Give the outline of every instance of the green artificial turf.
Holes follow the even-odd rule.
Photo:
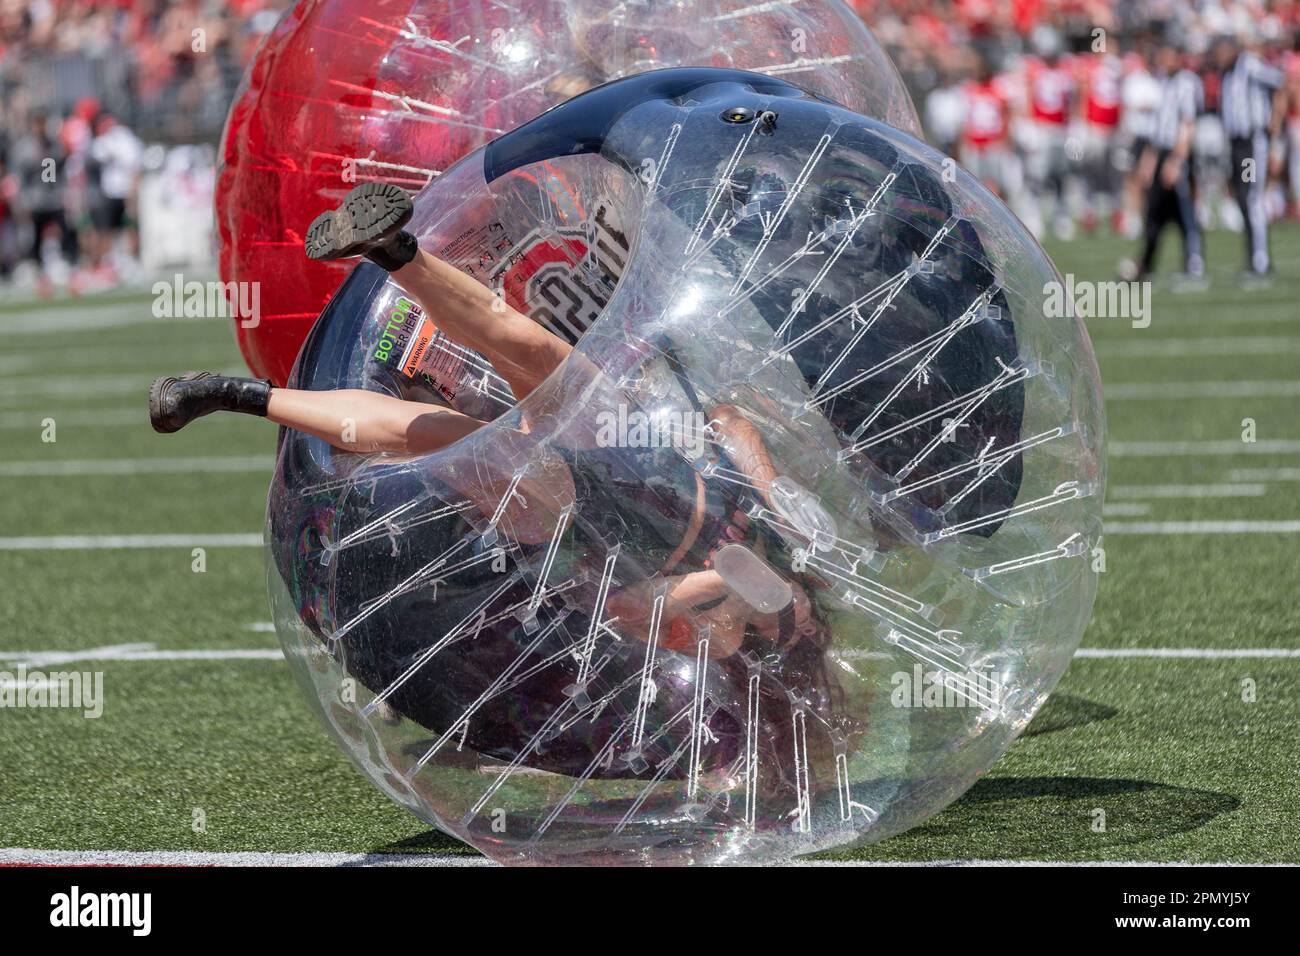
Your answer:
[[[1296,861],[1299,857],[1300,657],[1266,659],[1077,658],[1027,733],[961,800],[928,822],[885,843],[828,856],[876,860],[1025,859],[1060,860]],[[386,800],[321,731],[282,661],[272,660],[105,661],[105,712],[95,721],[68,710],[0,710],[0,848],[394,851],[461,848]],[[263,421],[215,418],[174,437],[155,436],[144,421],[145,389],[155,374],[192,368],[240,369],[232,334],[222,321],[152,319],[147,294],[0,305],[0,536],[259,534],[276,432]],[[1158,283],[1149,329],[1118,319],[1090,320],[1105,384],[1111,443],[1107,523],[1300,520],[1300,228],[1275,231],[1278,277],[1268,289],[1242,287],[1238,235],[1209,235],[1210,290],[1186,293]],[[208,547],[204,573],[194,573],[188,546],[127,550],[0,550],[0,670],[7,655],[148,643],[164,650],[273,648],[260,547]],[[1300,534],[1111,534],[1105,538],[1106,564],[1086,648],[1300,648]],[[1131,243],[1099,237],[1051,248],[1060,268],[1082,279],[1109,279]],[[1263,485],[1258,494],[1190,498],[1151,486]],[[193,470],[113,474],[111,461],[191,460]],[[1144,444],[1220,443],[1219,451],[1154,452]],[[1243,419],[1253,419],[1258,443],[1242,443]],[[53,418],[58,441],[42,442],[44,420]],[[203,458],[241,459],[214,471]]]

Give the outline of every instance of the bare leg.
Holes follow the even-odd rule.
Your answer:
[[[281,425],[311,434],[344,451],[422,454],[448,446],[481,426],[483,422],[455,411],[365,390],[310,391],[274,388],[268,401],[267,417]],[[564,508],[572,506],[575,496],[571,475],[563,460],[519,431],[506,428],[494,438],[501,456],[477,460],[474,469],[451,469],[437,476],[476,507],[485,518],[495,514],[504,533],[523,544],[535,544],[549,540]],[[531,458],[526,469],[518,473],[507,462]]]
[[[272,388],[267,406],[267,417],[278,424],[319,437],[338,449],[356,452],[385,452],[415,454],[433,451],[455,442],[480,426],[481,421],[453,410],[418,402],[404,401],[385,394],[357,389],[318,391]]]
[[[711,424],[720,437],[720,443],[738,470],[748,477],[765,500],[769,500],[769,490],[771,483],[779,476],[758,429],[733,406],[722,405],[711,409]]]
[[[508,382],[517,399],[521,400],[569,356],[571,346],[533,320],[512,308],[486,287],[465,273],[421,249],[413,259],[392,273],[393,277],[420,305],[438,327],[457,343],[484,354]]]
[[[517,399],[523,399],[570,355],[571,346],[508,305],[471,277],[418,247],[415,237],[399,228],[412,216],[411,199],[404,191],[386,184],[364,184],[354,189],[340,207],[322,214],[310,225],[304,245],[310,259],[345,259],[364,254],[386,268],[451,340],[485,355],[508,382]],[[446,446],[474,431],[482,422],[450,410],[361,390],[303,391],[269,388],[271,383],[199,373],[155,380],[150,391],[150,420],[157,432],[175,432],[197,417],[223,410],[265,416],[280,424],[317,436],[341,449],[366,452],[423,453]]]
[[[518,400],[524,398],[570,354],[569,345],[509,306],[471,276],[419,248],[415,235],[401,229],[414,215],[411,196],[393,184],[367,183],[355,187],[338,207],[316,217],[307,230],[303,246],[308,257],[317,260],[346,259],[364,255],[384,269],[420,304],[432,322],[455,342],[484,354],[506,379]]]
[[[475,279],[422,249],[408,262],[391,275],[451,339],[488,357],[520,400],[528,394],[570,354],[570,345],[508,305]],[[352,451],[422,453],[442,448],[476,429],[482,422],[454,411],[364,390],[303,391],[272,389],[266,416],[277,423],[318,436],[336,447]]]

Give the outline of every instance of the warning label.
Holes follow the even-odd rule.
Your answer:
[[[407,378],[420,379],[437,390],[450,401],[457,395],[466,368],[474,353],[450,341],[423,313],[420,307],[405,297],[399,297],[389,317],[372,357],[400,371]]]

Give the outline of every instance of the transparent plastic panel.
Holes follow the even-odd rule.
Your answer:
[[[381,181],[417,191],[470,151],[590,87],[649,70],[685,66],[741,68],[780,76],[868,116],[916,134],[920,127],[910,98],[890,59],[854,13],[841,0],[631,0],[299,0],[269,35],[248,70],[226,124],[216,198],[223,281],[261,282],[259,322],[237,322],[236,335],[251,370],[282,384],[315,318],[348,273],[341,262],[305,262],[300,252],[305,225],[359,182]]]
[[[786,85],[731,71],[670,71],[628,94],[584,95],[456,165],[420,195],[412,227],[424,248],[457,264],[542,324],[579,342],[570,359],[520,403],[487,360],[447,340],[377,267],[359,265],[316,325],[294,372],[300,388],[360,387],[453,406],[492,422],[441,452],[405,459],[344,454],[299,433],[283,432],[267,524],[276,621],[290,658],[327,723],[360,767],[400,804],[500,861],[609,863],[768,862],[899,833],[943,808],[976,780],[1024,728],[1068,664],[1092,609],[1104,476],[1104,425],[1096,365],[1081,322],[1044,316],[1043,285],[1060,277],[1019,221],[975,181],[910,136]],[[603,116],[599,138],[582,132]]]

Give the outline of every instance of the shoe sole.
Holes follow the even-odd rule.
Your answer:
[[[167,390],[173,385],[183,381],[189,381],[213,376],[212,372],[187,372],[178,377],[161,377],[154,380],[150,386],[149,397],[149,412],[150,422],[155,431],[162,434],[176,433],[186,424],[173,425],[165,420],[162,405]]]
[[[414,208],[409,193],[397,186],[386,183],[365,183],[351,190],[340,206],[319,215],[309,226],[304,244],[307,257],[317,261],[347,258],[362,254],[367,246],[386,235],[394,233],[410,220]]]

